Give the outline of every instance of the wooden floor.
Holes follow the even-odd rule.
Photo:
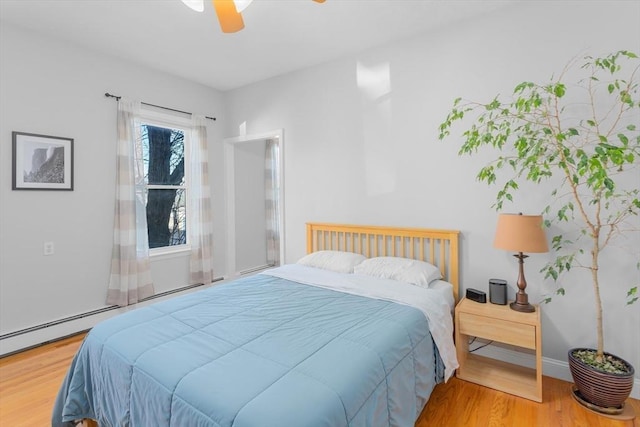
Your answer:
[[[575,403],[570,396],[570,384],[556,379],[544,377],[544,403],[537,403],[462,381],[455,378],[436,387],[429,402],[417,422],[415,427],[454,427],[458,426],[479,427],[529,427],[614,427],[631,426],[640,427],[640,421],[617,421],[593,414]],[[84,336],[80,335],[0,359],[0,426],[23,427],[38,427],[50,425],[50,414],[57,391],[70,363]],[[627,404],[633,407],[636,414],[640,416],[640,400],[628,399]]]

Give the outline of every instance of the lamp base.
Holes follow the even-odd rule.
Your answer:
[[[528,313],[535,312],[535,307],[532,305],[528,303],[523,304],[516,301],[515,301],[511,303],[510,304],[510,308],[513,310],[521,312],[526,312]]]

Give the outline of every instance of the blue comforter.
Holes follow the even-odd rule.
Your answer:
[[[60,390],[54,410],[53,427],[72,425],[71,420],[90,418],[97,420],[100,426],[174,426],[259,427],[316,426],[413,426],[436,383],[442,380],[443,369],[424,314],[417,309],[405,305],[319,288],[265,275],[256,275],[132,311],[100,323],[87,336],[75,358]]]

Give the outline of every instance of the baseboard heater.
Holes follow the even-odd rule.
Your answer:
[[[245,275],[259,271],[264,270],[268,268],[272,268],[276,266],[274,263],[270,263],[272,264],[267,264],[260,266],[250,268],[239,272],[240,275]]]
[[[26,328],[1,335],[0,336],[0,341],[6,339],[54,326],[64,323],[103,313],[121,308],[121,307],[114,305],[67,317],[50,322]],[[204,286],[204,284],[194,284],[156,294],[145,299],[139,302],[144,302],[194,288]],[[223,280],[223,277],[213,279],[212,283]]]

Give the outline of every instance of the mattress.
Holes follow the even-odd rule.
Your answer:
[[[269,272],[241,279],[129,312],[100,323],[88,334],[74,359],[57,397],[52,420],[52,426],[71,426],[73,420],[88,418],[97,420],[100,426],[204,426],[229,427],[271,426],[413,426],[436,383],[448,378],[457,364],[448,357],[454,345],[442,342],[442,335],[451,339],[449,331],[432,333],[450,321],[449,306],[439,291],[414,291],[412,286],[406,298],[397,296],[404,283],[389,293],[390,284],[381,279],[361,278],[300,266],[287,266]],[[418,308],[403,299],[421,301]]]

